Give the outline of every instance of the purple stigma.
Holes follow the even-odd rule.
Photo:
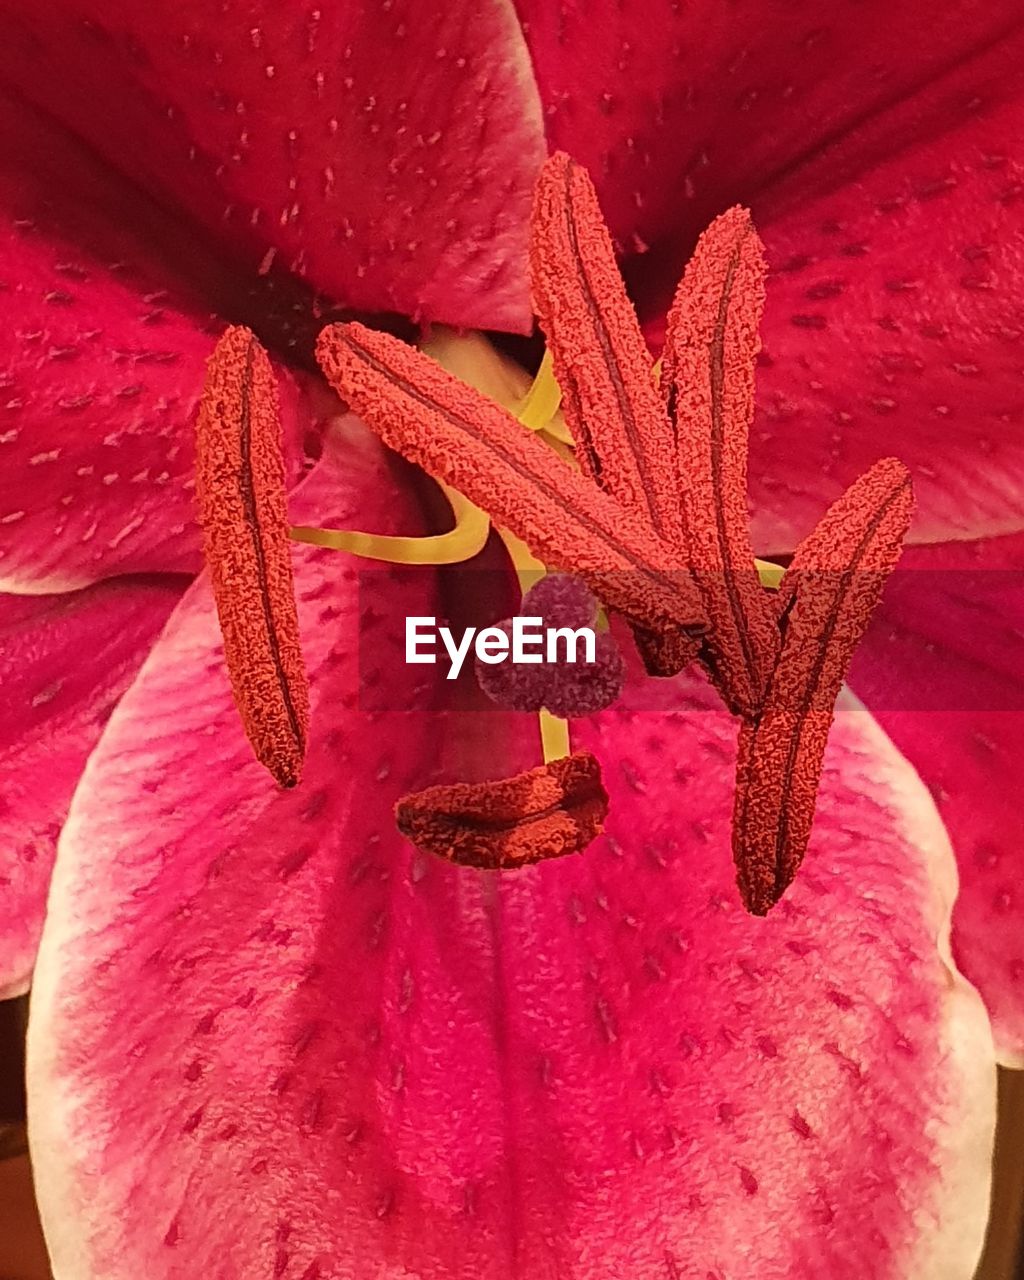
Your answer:
[[[509,656],[499,663],[483,663],[478,657],[475,667],[478,683],[488,699],[509,710],[537,712],[543,707],[561,718],[583,717],[607,708],[619,698],[625,683],[626,665],[614,638],[608,632],[594,632],[594,662],[585,662],[586,646],[581,642],[575,646],[577,662],[567,661],[568,644],[560,642],[556,661],[535,663],[514,663]],[[546,576],[523,596],[520,617],[540,617],[545,627],[578,629],[593,628],[599,604],[581,580],[568,575],[556,574]],[[512,619],[505,619],[494,625],[511,639]]]
[[[568,626],[575,628],[592,625],[597,617],[598,602],[582,580],[572,575],[556,573],[544,576],[524,595],[520,612],[520,616],[541,616],[548,625],[556,627]]]

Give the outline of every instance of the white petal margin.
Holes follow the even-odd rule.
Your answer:
[[[906,801],[897,811],[905,816],[904,833],[927,860],[934,889],[933,907],[936,947],[949,979],[942,1039],[949,1060],[962,1085],[950,1108],[963,1114],[961,1127],[944,1126],[935,1136],[936,1147],[944,1157],[933,1203],[919,1206],[917,1213],[920,1229],[916,1246],[907,1255],[904,1272],[908,1280],[973,1280],[984,1245],[990,1207],[997,1099],[996,1047],[986,1008],[979,994],[955,966],[950,943],[952,910],[959,890],[958,863],[932,796],[911,764],[898,751],[864,705],[846,691],[838,716],[857,725],[868,748],[875,746],[870,765],[873,776],[885,779],[893,793]]]

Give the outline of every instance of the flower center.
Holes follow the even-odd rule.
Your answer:
[[[572,159],[556,154],[545,165],[537,185],[531,243],[532,290],[550,352],[529,390],[505,371],[505,386],[473,387],[423,352],[357,323],[324,328],[316,352],[325,376],[346,403],[391,447],[442,483],[456,518],[451,532],[422,540],[307,528],[291,531],[300,540],[403,564],[451,564],[478,553],[492,523],[508,548],[531,608],[526,578],[549,567],[575,576],[607,608],[628,622],[650,675],[673,676],[697,659],[740,725],[733,845],[740,892],[749,911],[766,914],[793,880],[807,847],[828,731],[845,670],[901,548],[913,505],[909,474],[894,458],[881,461],[848,489],[799,548],[784,574],[755,560],[748,531],[746,468],[765,273],[762,248],[745,209],[728,209],[701,237],[670,312],[660,374],[656,377],[589,180]],[[294,785],[305,741],[306,691],[292,591],[276,400],[265,356],[245,331],[231,330],[212,358],[197,442],[203,519],[232,685],[256,753],[283,785]],[[586,752],[571,754],[565,716],[605,705],[622,688],[616,650],[606,642],[601,664],[580,687],[552,666],[532,680],[483,681],[490,694],[507,705],[540,707],[544,765],[510,779],[427,789],[399,801],[398,825],[417,845],[457,862],[498,869],[581,851],[601,829],[607,806],[597,761]],[[467,345],[442,333],[432,354],[463,374]],[[566,606],[557,589],[540,612]]]

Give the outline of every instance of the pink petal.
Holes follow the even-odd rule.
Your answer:
[[[114,705],[126,689],[181,594],[182,580],[114,581],[71,595],[39,598],[0,596],[0,774],[5,782],[0,803],[0,1000],[27,989],[41,927],[57,839],[79,777]]]
[[[62,591],[117,573],[199,569],[199,540],[192,513],[193,422],[217,322],[210,314],[215,292],[223,290],[220,274],[173,222],[48,122],[15,101],[0,97],[0,196],[6,229],[0,240],[0,297],[4,298],[5,322],[0,328],[0,586],[11,591]],[[181,275],[186,264],[210,291],[206,301]],[[299,432],[296,409],[286,394],[289,439]]]
[[[242,743],[219,662],[212,605],[201,582],[183,603],[92,760],[61,847],[30,1032],[34,1160],[57,1273],[66,1277],[241,1277],[470,1280],[716,1277],[963,1280],[977,1255],[985,1216],[993,1105],[992,1043],[980,1001],[946,964],[953,863],[927,792],[862,712],[848,710],[832,744],[817,836],[801,882],[767,922],[744,914],[733,883],[728,831],[734,727],[701,686],[662,682],[665,715],[610,712],[577,736],[600,752],[616,815],[610,833],[583,855],[499,878],[426,860],[397,837],[390,808],[405,787],[434,780],[436,759],[457,745],[488,770],[518,769],[536,748],[534,722],[495,715],[382,712],[420,703],[435,673],[400,661],[402,616],[437,609],[432,575],[377,571],[358,594],[357,563],[303,548],[296,557],[313,688],[313,728],[304,784],[295,792],[274,791]],[[385,482],[348,457],[335,479],[319,471],[296,505],[331,519],[405,508]]]
[[[592,171],[613,230],[629,253],[685,226],[691,243],[715,215],[798,166],[810,154],[879,109],[913,94],[930,78],[1006,33],[1020,17],[1014,0],[996,0],[983,6],[960,0],[944,5],[941,22],[929,22],[918,0],[873,0],[824,6],[753,3],[728,8],[709,0],[626,5],[620,0],[593,0],[585,5],[515,0],[534,62],[551,147],[566,150]]]
[[[895,453],[913,470],[918,509],[912,539],[927,541],[1008,533],[1024,527],[1024,386],[1020,374],[1024,336],[1024,253],[1021,224],[1024,171],[1017,144],[1024,124],[1024,28],[890,109],[871,118],[750,198],[773,272],[768,287],[750,471],[757,543],[768,552],[787,552],[847,483],[880,456]],[[663,263],[666,280],[676,272]]]
[[[45,93],[46,106],[150,189],[195,215],[223,246],[252,270],[279,252],[281,264],[349,307],[393,311],[470,326],[528,328],[530,321],[525,262],[530,189],[544,155],[541,115],[527,54],[510,0],[406,0],[385,4],[337,3],[311,8],[266,0],[140,5],[133,0],[60,0],[45,6],[19,6],[5,34],[13,78],[30,93]]]
[[[1024,765],[1024,572],[1024,535],[1011,538],[911,549],[889,587],[881,609],[856,658],[850,681],[933,792],[958,857],[961,887],[954,914],[953,948],[960,966],[986,1000],[1003,1060],[1024,1065],[1024,820],[1020,800],[1020,780]]]

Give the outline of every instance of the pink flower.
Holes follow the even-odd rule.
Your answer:
[[[497,879],[421,859],[393,829],[393,799],[484,754],[509,772],[536,762],[532,730],[504,712],[385,710],[427,696],[393,648],[400,619],[471,592],[471,571],[374,570],[311,547],[294,555],[314,717],[303,787],[271,792],[236,723],[205,578],[174,600],[199,564],[191,494],[191,432],[205,358],[224,318],[251,323],[279,358],[293,477],[324,410],[306,353],[328,306],[525,333],[531,325],[524,257],[530,185],[549,144],[572,151],[596,176],[645,314],[656,318],[698,231],[726,204],[750,203],[773,264],[752,473],[758,551],[784,555],[852,476],[894,450],[916,471],[921,565],[1020,568],[1018,216],[1021,37],[1011,5],[951,4],[941,23],[909,0],[835,10],[819,25],[800,12],[725,17],[709,6],[604,6],[584,19],[558,6],[433,2],[324,6],[5,2],[3,133],[5,414],[0,435],[0,572],[8,592],[75,594],[5,599],[6,764],[3,962],[11,991],[26,983],[57,833],[70,802],[36,974],[30,1066],[36,1171],[58,1277],[492,1278],[969,1276],[983,1227],[992,1106],[991,1035],[977,995],[948,965],[951,850],[925,778],[962,858],[956,955],[986,996],[1005,1050],[1024,1046],[1012,799],[1015,727],[1005,711],[1021,597],[1011,574],[978,609],[935,603],[934,587],[909,574],[854,676],[899,748],[851,701],[833,732],[816,832],[802,877],[767,921],[738,908],[728,850],[732,726],[696,679],[651,685],[574,732],[601,755],[613,806],[608,836],[585,855]],[[293,522],[416,534],[427,526],[407,471],[362,437],[329,446],[291,498]],[[919,713],[944,684],[953,710]]]

